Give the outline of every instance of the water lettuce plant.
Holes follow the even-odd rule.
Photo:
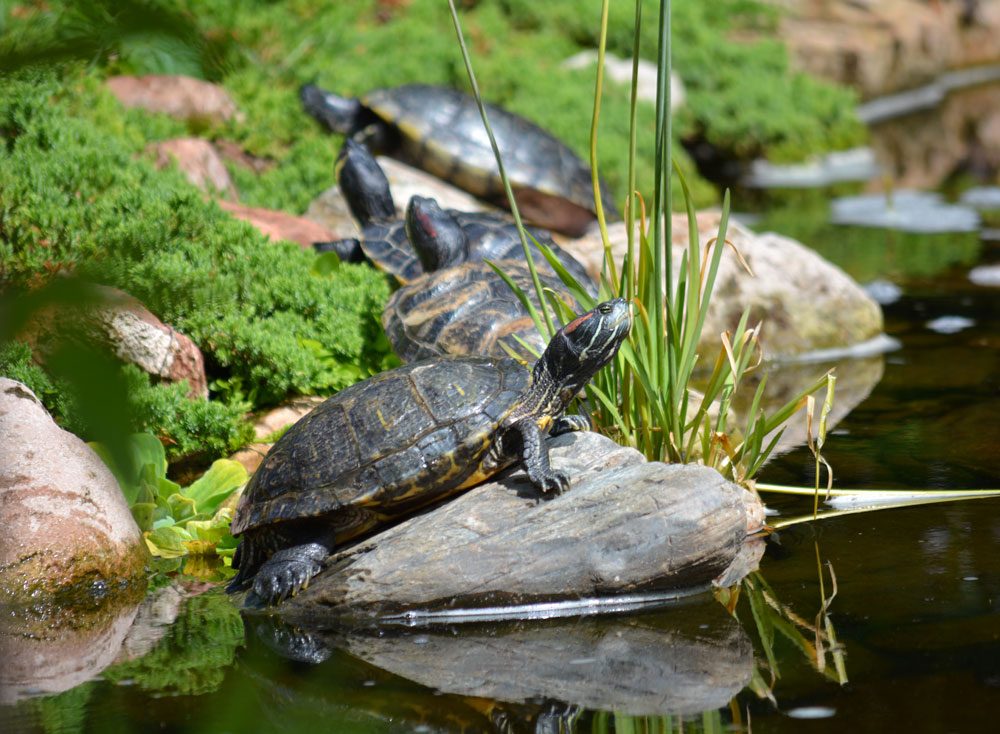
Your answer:
[[[148,433],[133,434],[128,443],[128,459],[124,462],[117,460],[104,445],[97,443],[90,444],[110,468],[118,481],[151,553],[155,556],[167,558],[216,554],[230,556],[238,544],[228,530],[234,510],[233,492],[248,481],[247,471],[240,463],[226,459],[217,459],[200,478],[184,488],[166,477],[167,463],[163,445],[157,437]]]

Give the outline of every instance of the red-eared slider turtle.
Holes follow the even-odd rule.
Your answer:
[[[388,180],[378,163],[363,144],[347,138],[338,157],[337,174],[341,190],[353,215],[362,228],[362,238],[313,243],[318,252],[334,250],[342,260],[353,262],[368,260],[403,284],[411,282],[427,272],[469,261],[494,260],[510,258],[524,260],[523,251],[517,227],[501,213],[443,211],[434,199],[414,196],[407,208],[407,219],[418,217],[426,228],[444,231],[433,235],[434,244],[416,252],[408,240],[405,222],[397,218]],[[551,249],[570,273],[581,283],[593,285],[584,267],[571,255],[557,245],[545,230],[529,229],[531,236]],[[551,269],[542,254],[528,239],[538,269]]]
[[[373,90],[357,99],[347,99],[306,84],[299,92],[305,109],[330,130],[367,142],[376,152],[383,152],[427,171],[501,207],[508,206],[494,154],[474,99],[454,89],[420,84]],[[579,237],[595,218],[591,169],[571,149],[546,130],[495,105],[487,104],[487,113],[520,211],[525,218],[551,230]],[[601,198],[606,217],[611,221],[619,216],[605,185],[601,182]]]
[[[244,490],[232,524],[233,535],[243,535],[232,564],[240,571],[229,590],[241,590],[251,581],[258,597],[273,603],[306,586],[336,545],[344,542],[484,480],[509,465],[522,462],[531,482],[544,494],[558,494],[568,488],[568,477],[550,467],[544,436],[590,427],[587,417],[563,414],[566,406],[592,376],[612,359],[632,326],[628,302],[619,298],[599,305],[558,330],[531,370],[514,360],[477,357],[425,360],[381,373],[337,393],[295,424],[276,442]]]
[[[511,355],[504,345],[524,361],[532,362],[545,346],[545,340],[528,313],[509,286],[484,262],[470,262],[429,274],[395,291],[383,311],[381,318],[383,328],[398,357],[405,363],[437,356],[480,355],[498,357]],[[498,265],[529,297],[538,309],[538,300],[527,265],[512,261],[499,261]],[[555,291],[568,305],[577,303],[558,278],[539,273],[543,287]],[[521,341],[531,347],[526,349]]]
[[[453,253],[464,251],[464,229],[432,201],[414,197],[407,211],[406,226],[411,245],[430,272],[395,292],[383,311],[382,326],[401,361],[408,362],[433,356],[462,355],[507,356],[512,349],[522,360],[532,362],[544,347],[545,341],[528,313],[507,283],[485,262],[465,262],[454,265]],[[521,259],[498,259],[494,263],[527,294],[537,309],[539,305],[529,269]],[[568,288],[556,276],[538,272],[541,283],[573,308],[577,303]],[[519,242],[500,255],[520,255],[522,250]],[[596,291],[584,272],[582,285]]]

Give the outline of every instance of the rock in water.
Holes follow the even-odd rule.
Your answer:
[[[280,612],[304,621],[344,616],[385,618],[409,613],[469,609],[669,590],[707,588],[733,561],[747,534],[748,520],[742,489],[708,467],[647,462],[635,449],[623,448],[599,434],[586,432],[563,435],[549,441],[552,467],[570,474],[571,489],[559,497],[541,501],[523,471],[506,472],[497,480],[475,488],[456,499],[333,554],[307,588],[277,608]]]
[[[66,593],[77,588],[93,589],[96,584],[105,590],[142,582],[149,554],[116,479],[97,454],[78,437],[58,427],[32,392],[23,383],[0,377],[0,527],[4,528],[4,541],[0,548],[0,603],[39,602],[52,595]]]

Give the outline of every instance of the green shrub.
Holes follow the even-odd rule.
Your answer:
[[[36,287],[66,269],[96,282],[120,288],[141,300],[156,315],[192,338],[204,353],[210,378],[240,380],[247,396],[259,405],[277,401],[290,392],[311,393],[336,390],[381,367],[389,352],[371,349],[380,330],[376,317],[389,293],[385,279],[370,268],[346,265],[328,276],[311,271],[316,256],[289,242],[273,243],[248,224],[236,220],[205,199],[175,171],[156,171],[127,144],[128,135],[115,135],[83,116],[70,115],[69,109],[95,109],[108,119],[104,96],[89,77],[72,74],[62,80],[53,72],[30,71],[6,80],[0,105],[0,139],[5,145],[0,161],[0,288]],[[319,358],[309,343],[320,343],[332,358]]]

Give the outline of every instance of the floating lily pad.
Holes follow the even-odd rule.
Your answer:
[[[887,228],[905,232],[928,233],[963,232],[976,231],[980,226],[979,214],[969,206],[945,203],[939,194],[909,190],[900,190],[887,194],[871,194],[838,198],[831,202],[831,222],[840,224]]]

